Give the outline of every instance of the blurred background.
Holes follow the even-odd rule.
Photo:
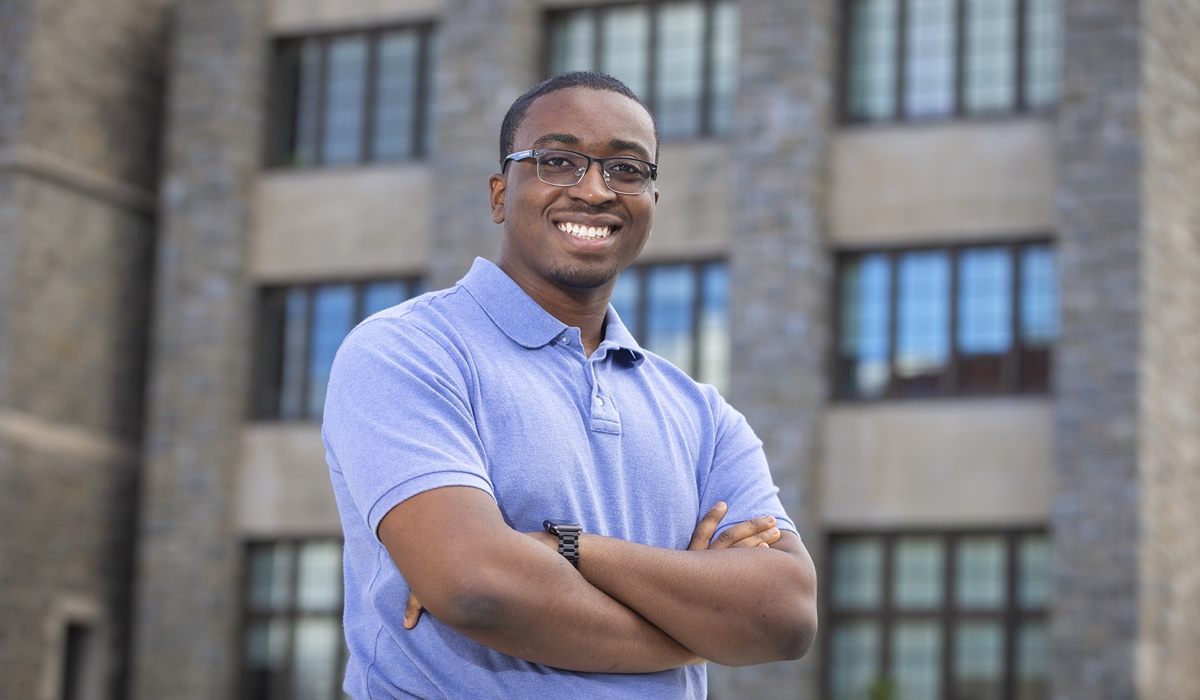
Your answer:
[[[652,108],[663,135],[655,232],[638,264],[622,274],[612,302],[642,343],[723,392],[763,438],[776,480],[821,573],[819,645],[802,662],[738,669],[710,666],[711,697],[858,700],[1200,699],[1200,156],[1200,5],[1193,0],[352,0],[0,0],[0,700],[341,699],[341,539],[319,432],[331,356],[354,323],[374,311],[457,281],[475,256],[496,257],[501,230],[488,219],[486,177],[498,168],[498,124],[511,101],[542,77],[576,68],[600,69],[624,79]]]

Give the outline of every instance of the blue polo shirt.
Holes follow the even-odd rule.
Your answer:
[[[584,353],[579,330],[553,318],[494,264],[478,258],[469,273],[454,287],[419,297],[366,319],[345,339],[334,362],[325,406],[323,437],[345,538],[345,631],[350,654],[344,687],[354,698],[705,698],[706,682],[703,664],[654,674],[601,674],[564,671],[520,660],[471,641],[427,614],[411,632],[401,626],[409,588],[375,533],[384,515],[407,498],[440,486],[471,486],[493,495],[507,523],[520,532],[539,530],[545,518],[581,523],[585,531],[665,548],[685,549],[701,516],[719,500],[728,502],[727,525],[765,514],[775,514],[782,529],[796,530],[779,503],[760,442],[742,417],[711,386],[699,384],[665,360],[640,348],[610,305],[604,341],[590,357]]]

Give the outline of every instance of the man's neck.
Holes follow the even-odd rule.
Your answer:
[[[610,282],[597,288],[577,289],[554,285],[547,282],[537,283],[522,278],[500,265],[503,270],[536,302],[548,313],[566,325],[579,328],[581,333],[581,340],[587,357],[593,353],[604,338],[606,314],[614,282]]]

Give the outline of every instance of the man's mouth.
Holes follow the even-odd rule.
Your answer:
[[[598,239],[607,238],[610,234],[610,228],[606,226],[604,227],[592,227],[569,222],[563,222],[557,224],[558,229],[579,239]]]

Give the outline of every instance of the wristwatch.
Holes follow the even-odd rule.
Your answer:
[[[577,524],[571,524],[557,523],[550,520],[544,520],[545,530],[558,537],[558,552],[570,562],[577,569],[579,565],[579,537],[582,533],[582,527]]]

